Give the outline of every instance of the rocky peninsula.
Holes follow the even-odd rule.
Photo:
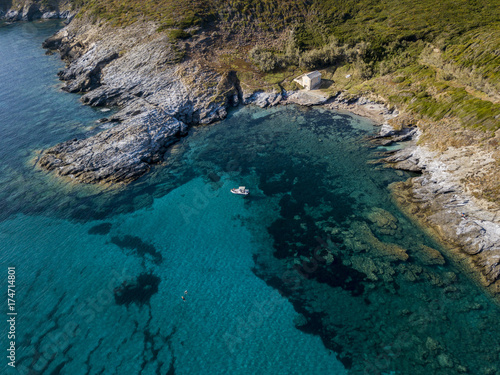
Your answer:
[[[434,234],[449,248],[450,252],[464,267],[466,271],[473,270],[473,277],[494,295],[500,293],[500,210],[497,205],[487,200],[471,188],[469,181],[471,177],[479,175],[488,178],[498,173],[497,161],[491,153],[473,146],[457,148],[450,147],[444,151],[433,150],[430,146],[413,144],[407,148],[386,158],[385,161],[392,163],[394,167],[413,171],[421,171],[422,175],[394,185],[393,190],[396,200],[407,214],[414,217]]]
[[[102,120],[112,127],[90,138],[66,142],[46,151],[39,161],[41,167],[81,182],[128,182],[144,174],[152,164],[160,162],[168,146],[186,134],[188,126],[199,124],[208,124],[226,117],[228,108],[242,103],[246,104],[253,103],[262,107],[278,104],[282,98],[281,93],[257,91],[246,92],[242,90],[234,71],[219,72],[195,59],[181,60],[183,52],[165,35],[157,32],[157,25],[148,22],[123,29],[117,29],[89,24],[82,20],[75,20],[58,33],[46,41],[43,46],[50,50],[57,50],[68,65],[59,74],[60,79],[66,81],[65,91],[82,94],[81,101],[85,104],[93,106],[118,106],[121,111],[110,117]],[[202,35],[187,48],[200,48],[209,38]]]

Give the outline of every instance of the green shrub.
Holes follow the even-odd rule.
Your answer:
[[[173,29],[168,32],[168,35],[169,39],[173,41],[187,39],[191,37],[191,34],[188,33],[181,29]]]
[[[271,51],[264,49],[261,47],[256,46],[249,51],[249,56],[258,67],[264,72],[271,72],[277,69],[283,68],[287,66],[287,61],[286,56],[282,56],[275,53]]]

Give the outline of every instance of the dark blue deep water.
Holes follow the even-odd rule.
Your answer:
[[[76,185],[58,179],[36,167],[42,149],[71,138],[89,136],[101,130],[96,120],[106,115],[98,109],[81,106],[77,95],[63,93],[55,73],[63,66],[56,55],[45,55],[40,43],[62,25],[54,21],[0,26],[0,277],[7,293],[7,267],[16,267],[16,370],[9,367],[5,354],[0,365],[5,374],[345,374],[498,374],[500,370],[499,308],[448,259],[442,249],[400,212],[391,199],[389,184],[410,177],[372,163],[377,152],[366,139],[376,130],[368,120],[319,108],[280,107],[268,110],[250,107],[235,110],[221,123],[196,128],[168,152],[165,162],[129,186],[104,187]],[[0,312],[5,318],[0,327],[2,351],[8,349],[7,297],[5,292]],[[230,188],[245,184],[252,192],[248,197],[232,195]]]

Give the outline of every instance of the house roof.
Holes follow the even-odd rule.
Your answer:
[[[321,77],[321,73],[318,71],[312,71],[314,72],[310,72],[305,74],[308,78],[312,79],[313,78]]]

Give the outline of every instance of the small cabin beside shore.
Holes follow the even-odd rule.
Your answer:
[[[294,83],[295,82],[301,85],[304,89],[308,90],[312,90],[318,88],[319,88],[321,81],[321,73],[318,71],[314,71],[312,72],[306,73],[294,79]]]

